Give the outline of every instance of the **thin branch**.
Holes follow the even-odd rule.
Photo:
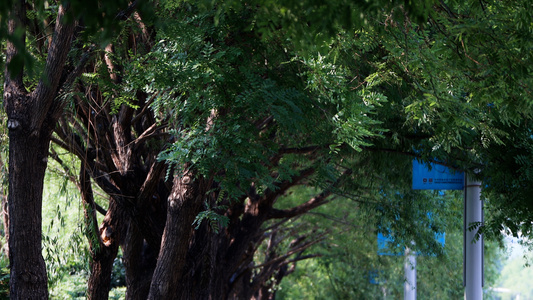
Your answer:
[[[269,261],[259,265],[249,267],[249,269],[255,269],[260,268],[274,264],[283,261],[290,256],[299,252],[301,252],[316,244],[320,242],[324,239],[326,234],[324,234],[326,233],[322,234],[316,239],[305,244],[301,246],[291,250],[281,256],[279,256]]]
[[[105,48],[104,60],[107,66],[107,70],[108,70],[110,78],[113,83],[117,84],[120,82],[120,78],[118,76],[117,72],[115,71],[116,67],[111,57],[114,53],[113,49],[113,45],[114,44],[110,43]]]
[[[71,153],[72,153],[78,157],[83,157],[83,151],[76,142],[75,144],[72,139],[65,137],[67,136],[60,135],[57,131],[56,134],[62,139],[59,139],[54,136],[51,137],[51,141],[67,151]],[[68,143],[66,142],[68,139]]]
[[[165,163],[161,161],[157,161],[151,165],[150,169],[139,191],[139,195],[138,199],[141,200],[146,199],[155,192],[160,179],[166,167]]]
[[[148,31],[147,27],[143,21],[138,11],[135,11],[133,14],[133,18],[138,25],[138,26],[141,30],[144,41],[147,45],[152,46],[152,42],[150,38],[150,35]]]
[[[310,176],[315,173],[316,169],[312,167],[305,169],[300,171],[299,174],[287,180],[275,184],[276,189],[267,189],[265,192],[265,199],[269,202],[273,203],[276,197],[282,195],[291,187],[295,185],[302,180]]]
[[[292,208],[284,210],[276,209],[272,208],[270,212],[268,217],[269,219],[278,218],[290,218],[306,213],[312,209],[322,205],[328,202],[326,199],[332,194],[335,187],[341,183],[341,181],[348,177],[352,174],[352,170],[347,168],[343,173],[337,180],[324,190],[317,196],[310,199],[306,202]]]
[[[134,124],[147,112],[151,110],[148,109],[160,92],[158,91],[154,93],[146,103],[140,112],[136,114],[136,116],[132,119],[131,123]]]
[[[63,171],[67,178],[73,183],[81,190],[80,182],[79,181],[77,177],[72,173],[71,168],[67,166],[54,149],[53,147],[50,147],[50,151],[49,156],[57,162],[59,163],[59,164],[63,169]]]
[[[132,144],[134,145],[134,149],[135,148],[143,141],[149,138],[156,132],[167,127],[166,123],[159,126],[157,126],[157,123],[154,123],[148,128],[138,137],[127,145],[128,146]]]
[[[257,122],[256,123],[255,125],[258,130],[263,130],[270,124],[274,121],[274,117],[273,116],[269,116],[265,118],[264,119]]]
[[[270,219],[287,218],[291,218],[305,213],[317,207],[327,203],[328,201],[324,200],[330,195],[331,195],[331,191],[324,191],[324,192],[315,197],[312,198],[306,202],[290,209],[282,210],[273,208],[270,213],[268,217]]]
[[[267,232],[271,230],[278,230],[278,227],[289,221],[289,219],[282,219],[282,220],[277,222],[274,224],[270,226],[265,229],[264,228],[264,232]]]
[[[61,90],[65,91],[70,89],[70,88],[74,82],[82,73],[82,72],[90,58],[93,53],[94,53],[95,47],[96,46],[92,45],[88,47],[82,55],[76,67],[67,77],[65,81],[62,85]]]
[[[324,149],[328,146],[321,146],[316,145],[312,146],[301,147],[289,148],[282,148],[277,152],[280,154],[305,154],[313,152],[320,149]]]
[[[348,226],[358,229],[361,227],[356,225],[355,225],[352,223],[346,221],[323,213],[315,212],[309,212],[309,214],[316,215],[324,218],[334,222],[342,224]]]
[[[457,17],[449,7],[443,0],[441,0],[439,1],[442,6],[447,13],[450,18],[452,19],[456,19]]]
[[[70,181],[75,184],[80,191],[81,192],[82,191],[82,187],[78,178],[71,172],[71,168],[67,166],[64,162],[55,151],[52,147],[51,149],[51,153],[49,153],[49,156],[60,164],[60,165]],[[97,212],[98,212],[103,215],[107,213],[106,209],[105,209],[95,202],[94,201],[94,206]]]
[[[129,18],[130,16],[134,11],[137,5],[138,1],[136,0],[134,1],[132,1],[128,7],[122,11],[119,12],[115,17],[116,20],[120,20],[123,21]]]
[[[299,256],[293,259],[287,260],[281,263],[280,266],[286,265],[297,262],[303,260],[317,257],[321,257],[324,255],[320,254],[309,254],[311,255]]]
[[[85,223],[88,230],[88,239],[90,246],[91,251],[93,255],[100,249],[104,247],[104,243],[99,233],[98,222],[96,216],[96,209],[92,191],[91,183],[89,173],[86,168],[86,164],[82,162],[80,166],[79,185],[80,192],[82,200],[84,204]]]

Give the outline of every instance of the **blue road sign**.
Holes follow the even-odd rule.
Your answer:
[[[421,163],[416,160],[413,160],[413,166],[412,189],[419,190],[423,189],[436,190],[461,190],[464,186],[464,172],[453,172],[448,167],[438,164],[432,163],[430,171],[426,164]]]
[[[393,237],[383,235],[381,232],[378,232],[378,238],[377,242],[378,246],[378,255],[395,256],[401,256],[405,254],[404,248],[398,244],[394,245],[395,242]],[[445,233],[435,233],[435,239],[443,248],[445,244]],[[420,255],[422,253],[417,252],[417,255]]]
[[[394,245],[394,240],[392,237],[383,235],[383,233],[379,232],[378,233],[377,241],[378,249],[378,255],[397,256],[404,255],[403,250],[403,248],[400,248],[398,244]]]

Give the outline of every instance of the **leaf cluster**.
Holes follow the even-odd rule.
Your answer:
[[[345,145],[359,151],[368,144],[367,138],[379,135],[378,123],[370,115],[386,99],[380,94],[369,92],[354,93],[346,84],[349,80],[343,69],[338,69],[329,61],[320,56],[305,59],[298,55],[292,42],[280,31],[265,38],[259,30],[251,30],[249,26],[257,12],[252,7],[245,7],[240,11],[219,12],[215,10],[205,12],[185,4],[175,9],[184,21],[162,24],[158,43],[148,55],[140,56],[125,68],[125,82],[130,90],[141,89],[147,93],[158,93],[152,107],[163,120],[172,124],[174,140],[171,147],[159,156],[171,164],[182,165],[189,163],[204,176],[213,176],[231,197],[240,197],[253,182],[259,191],[276,188],[276,183],[286,180],[298,173],[298,166],[309,166],[319,157],[332,149],[336,152]],[[295,154],[307,148],[316,150],[314,158],[305,160]]]
[[[532,102],[530,98],[532,85],[530,49],[531,45],[530,32],[523,25],[530,19],[523,14],[528,2],[471,1],[467,3],[443,0],[423,23],[408,18],[403,20],[394,17],[395,12],[386,12],[372,27],[339,36],[331,51],[338,69],[344,67],[360,89],[382,95],[388,100],[375,108],[374,120],[380,122],[383,138],[371,139],[374,150],[401,153],[427,161],[438,161],[471,174],[475,174],[486,183],[484,194],[490,215],[487,219],[485,231],[498,235],[502,227],[507,227],[514,233],[531,231],[531,211],[528,199],[530,166]]]

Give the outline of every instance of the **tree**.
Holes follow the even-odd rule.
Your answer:
[[[108,269],[119,243],[123,246],[128,278],[128,298],[145,298],[152,281],[151,298],[177,297],[179,287],[183,297],[203,297],[193,293],[204,293],[213,297],[232,297],[248,298],[259,292],[260,285],[278,268],[268,268],[251,284],[254,274],[250,265],[254,257],[254,247],[261,235],[263,222],[275,218],[287,218],[303,213],[320,204],[330,195],[337,181],[349,175],[349,171],[325,170],[320,160],[329,153],[328,141],[321,141],[324,137],[335,138],[328,134],[317,134],[309,120],[325,120],[321,130],[332,130],[333,126],[311,104],[330,110],[336,108],[312,100],[303,90],[305,86],[297,74],[298,62],[281,65],[288,58],[282,46],[290,47],[278,36],[263,42],[255,32],[248,32],[241,21],[254,12],[250,7],[233,14],[219,14],[221,26],[214,25],[211,13],[194,12],[194,7],[178,7],[191,16],[184,22],[173,22],[155,38],[164,41],[151,48],[149,40],[132,49],[132,43],[118,41],[104,59],[106,64],[95,77],[81,77],[74,94],[73,112],[62,117],[53,141],[81,158],[82,192],[86,200],[88,224],[95,224],[95,206],[91,198],[89,175],[111,197],[104,224],[98,228],[90,227],[94,266],[90,280],[109,276],[98,270]],[[330,182],[324,185],[327,189],[307,203],[288,211],[271,210],[275,199],[293,185],[317,173],[329,174]],[[173,171],[155,159],[169,137],[175,143],[163,157],[183,174],[172,179]],[[129,41],[142,41],[142,30],[136,33],[137,24],[123,34],[130,36]],[[99,257],[100,253],[110,253],[105,260]],[[225,230],[219,230],[220,225],[229,221]],[[191,231],[193,220],[197,225],[197,231]],[[173,235],[170,230],[185,230]],[[108,72],[120,69],[126,71],[119,73]],[[298,135],[302,142],[291,140]],[[92,285],[96,288],[107,289],[102,285]],[[347,110],[346,118],[355,113]],[[168,125],[176,131],[170,134]],[[232,286],[232,276],[238,279]],[[298,157],[309,157],[308,162]]]
[[[53,7],[57,12],[55,16],[46,15],[52,8],[45,8],[45,2],[32,3],[30,11],[36,14],[44,13],[45,19],[28,19],[26,1],[4,1],[2,5],[2,17],[8,19],[6,50],[6,58],[3,97],[4,108],[7,116],[7,127],[9,131],[9,191],[8,195],[9,215],[9,241],[11,272],[11,298],[47,298],[47,278],[45,264],[41,252],[41,214],[43,181],[48,159],[48,152],[51,136],[65,103],[59,96],[67,90],[81,72],[87,58],[82,57],[77,64],[67,59],[75,33],[76,19],[81,11],[78,3],[59,4]],[[29,68],[36,66],[29,63],[32,59],[26,46],[26,39],[38,42],[34,46],[38,52],[43,64],[42,68]],[[45,31],[53,28],[50,39],[43,39]],[[31,72],[32,78],[25,77],[25,70]],[[54,23],[52,27],[48,27],[50,23]],[[96,18],[94,23],[101,19]]]
[[[8,195],[10,235],[9,241],[11,272],[11,289],[10,296],[16,299],[36,297],[42,299],[47,298],[47,278],[45,264],[41,252],[41,219],[42,189],[51,134],[63,106],[54,100],[59,87],[70,44],[74,33],[74,24],[65,24],[64,17],[68,8],[61,5],[59,9],[50,50],[41,79],[31,93],[27,93],[23,80],[23,72],[7,69],[4,86],[4,105],[8,119],[9,139],[9,191]],[[13,34],[24,24],[26,12],[24,2],[15,2],[9,23],[9,32]],[[16,48],[14,41],[7,41],[7,64],[14,64],[13,60],[17,58],[20,50]],[[16,42],[24,44],[25,34],[19,31]]]

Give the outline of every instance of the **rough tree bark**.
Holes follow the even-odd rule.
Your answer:
[[[108,209],[102,224],[98,229],[96,214],[96,206],[94,200],[89,173],[83,164],[80,168],[80,176],[79,181],[82,200],[84,207],[87,236],[91,251],[91,274],[88,281],[88,299],[95,300],[106,300],[109,296],[113,263],[119,248],[120,232],[122,232],[123,220],[120,209],[115,201],[111,201]]]
[[[10,217],[9,228],[10,239],[9,240],[11,272],[10,283],[10,298],[15,299],[48,299],[47,278],[45,263],[41,253],[41,239],[42,235],[41,220],[43,182],[47,163],[48,151],[51,135],[61,111],[62,104],[54,101],[73,35],[74,24],[66,24],[62,21],[67,9],[60,5],[53,37],[42,78],[33,92],[27,93],[22,77],[23,71],[21,66],[13,73],[9,66],[20,54],[22,49],[18,49],[8,40],[7,47],[7,64],[4,88],[4,104],[8,119],[9,139],[9,183],[8,208]],[[25,1],[15,1],[9,22],[9,33],[13,34],[18,28],[24,29],[25,11]],[[26,38],[22,36],[19,41],[23,45]],[[10,66],[17,68],[16,64]]]
[[[201,210],[203,201],[207,191],[205,179],[201,178],[195,177],[194,172],[185,167],[186,172],[176,175],[173,181],[173,188],[168,200],[167,217],[157,264],[153,276],[148,299],[191,299],[189,287],[182,279],[189,270],[185,268],[187,264],[187,256],[189,249],[190,241],[193,234],[193,229],[192,224],[195,218]]]

